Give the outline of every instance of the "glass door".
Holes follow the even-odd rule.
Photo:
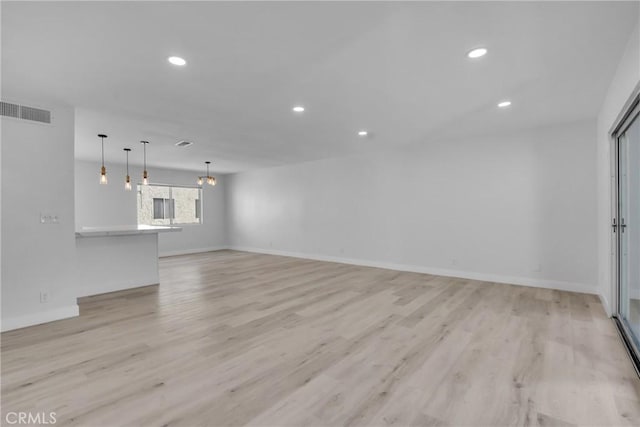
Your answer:
[[[636,107],[622,124],[616,138],[617,150],[617,210],[613,225],[613,230],[617,235],[618,306],[617,317],[621,328],[631,352],[635,355],[636,360],[640,359],[640,204],[640,120],[639,115],[640,107]]]

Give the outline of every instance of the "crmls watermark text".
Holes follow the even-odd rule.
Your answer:
[[[5,421],[9,424],[32,424],[49,425],[57,423],[55,412],[38,412],[34,413],[30,412],[8,412],[5,417]]]

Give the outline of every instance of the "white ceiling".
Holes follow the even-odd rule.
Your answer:
[[[108,133],[106,160],[122,162],[122,147],[140,148],[139,139],[149,140],[149,165],[200,170],[204,160],[213,160],[215,172],[228,172],[350,154],[432,139],[505,132],[595,117],[633,26],[639,22],[637,2],[328,2],[2,2],[2,94],[49,99],[77,106],[76,158],[100,159],[98,133]],[[486,46],[490,52],[480,60],[470,61],[464,54],[475,46]],[[188,65],[179,69],[165,60],[173,54],[186,58]],[[506,97],[514,101],[511,109],[499,110],[495,104]],[[180,149],[172,145],[183,138],[195,141],[192,147]],[[292,105],[300,103],[308,109],[302,116],[291,113]],[[355,135],[362,127],[372,131],[366,140]],[[138,150],[131,155],[135,163],[142,158]]]

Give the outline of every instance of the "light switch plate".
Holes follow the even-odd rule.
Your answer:
[[[43,224],[58,224],[59,222],[59,218],[57,214],[45,213],[41,213],[40,218],[40,223]]]

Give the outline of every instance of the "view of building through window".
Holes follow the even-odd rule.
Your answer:
[[[138,185],[138,224],[151,225],[198,224],[202,223],[201,210],[201,189],[197,187],[165,186],[166,185]]]

